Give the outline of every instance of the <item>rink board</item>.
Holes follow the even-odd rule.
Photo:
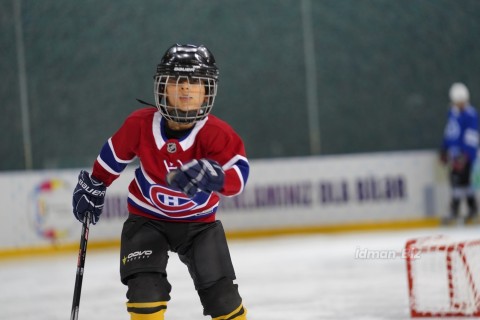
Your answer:
[[[446,181],[439,169],[434,151],[402,152],[263,160],[250,161],[251,171],[247,186],[241,195],[233,198],[224,198],[216,216],[223,221],[227,234],[240,236],[277,234],[301,231],[306,232],[324,232],[372,228],[376,226],[388,228],[395,226],[435,225],[445,204]],[[52,248],[69,248],[78,242],[80,226],[71,213],[71,194],[77,180],[79,169],[0,173],[0,200],[2,204],[3,222],[0,226],[0,253],[27,252]],[[128,169],[108,189],[104,212],[99,223],[91,228],[90,243],[99,246],[118,242],[121,228],[127,214],[126,206],[127,188],[133,174],[134,167]]]

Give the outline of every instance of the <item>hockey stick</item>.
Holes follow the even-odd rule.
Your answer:
[[[80,242],[80,246],[78,255],[76,277],[73,298],[71,314],[70,320],[77,320],[78,318],[80,300],[82,285],[84,269],[87,246],[88,240],[89,228],[91,221],[91,212],[86,212],[83,222],[81,235]]]

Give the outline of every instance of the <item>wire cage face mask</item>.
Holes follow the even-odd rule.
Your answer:
[[[217,80],[208,77],[190,76],[156,75],[154,83],[154,92],[156,104],[159,111],[165,119],[181,123],[192,123],[206,118],[212,109],[217,92]]]

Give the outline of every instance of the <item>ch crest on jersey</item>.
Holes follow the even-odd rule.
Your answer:
[[[167,146],[167,151],[170,153],[175,153],[177,151],[177,147],[175,143],[168,143]]]
[[[151,200],[156,207],[164,212],[169,213],[175,213],[180,215],[191,210],[195,208],[198,204],[193,201],[185,195],[183,193],[172,190],[159,185],[151,185],[149,192],[149,196]]]

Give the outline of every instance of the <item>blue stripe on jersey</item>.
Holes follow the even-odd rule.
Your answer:
[[[140,190],[143,196],[147,199],[149,199],[149,192],[151,185],[143,175],[143,174],[140,167],[135,170],[135,174],[136,180],[137,181],[140,188]]]
[[[100,153],[100,157],[106,165],[108,165],[110,169],[119,174],[124,170],[130,161],[126,161],[118,162],[116,158],[113,151],[110,146],[109,142],[107,141],[103,146]]]
[[[248,179],[249,173],[249,165],[247,161],[240,159],[233,165],[236,165],[239,169],[242,175],[243,183],[245,185]]]

